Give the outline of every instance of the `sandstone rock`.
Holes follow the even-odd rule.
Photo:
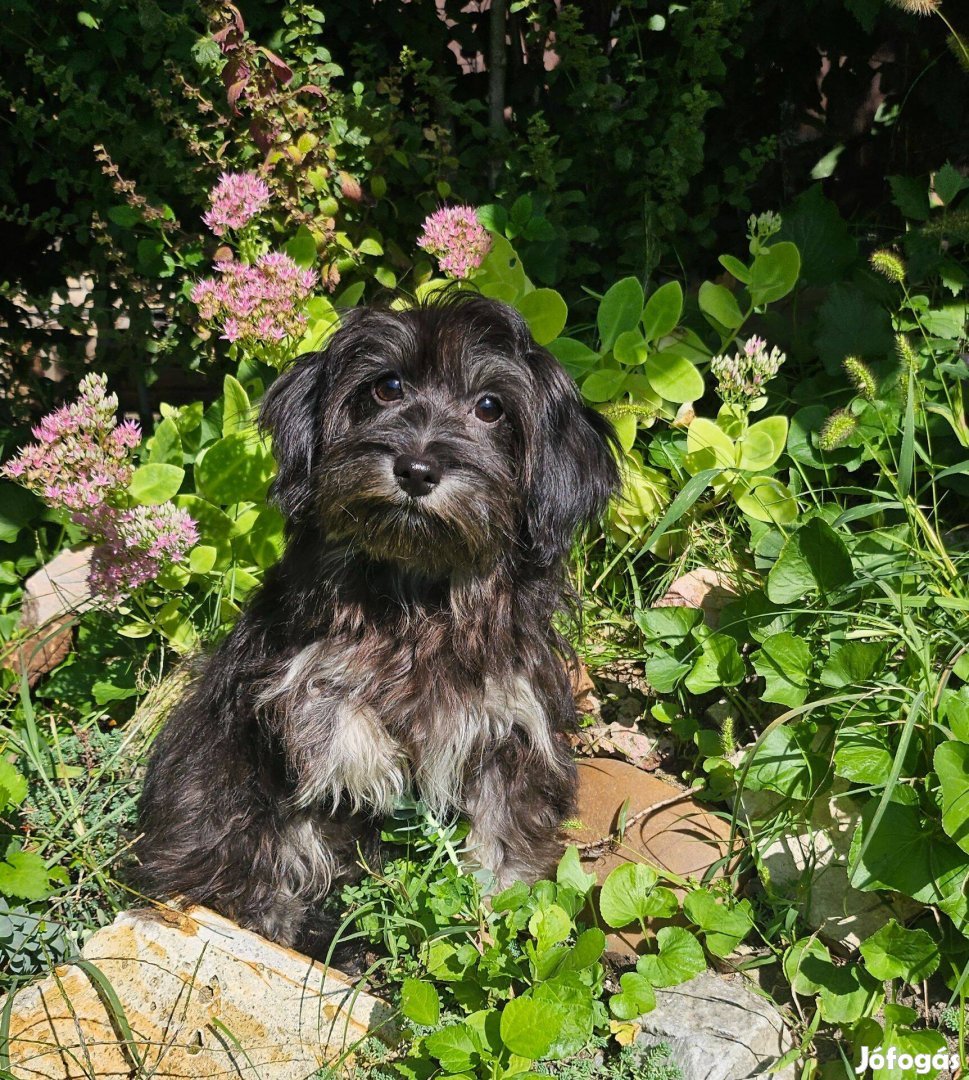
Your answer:
[[[608,759],[579,762],[579,787],[578,826],[569,830],[569,838],[579,846],[587,872],[595,872],[600,884],[619,863],[642,860],[680,877],[702,878],[711,867],[730,862],[730,824],[704,807],[684,791],[623,761]],[[628,930],[610,934],[609,947],[614,951],[634,954],[643,941],[641,933]],[[620,843],[608,844],[607,839],[617,831],[621,809],[628,799],[624,818],[630,823]],[[711,876],[723,877],[723,864]]]
[[[40,676],[50,671],[65,659],[71,649],[72,631],[70,616],[90,606],[91,597],[87,582],[91,549],[65,550],[26,580],[19,628],[32,631],[7,661],[7,665],[18,672],[26,669],[30,686],[34,685]]]
[[[684,1080],[746,1080],[767,1075],[773,1063],[794,1046],[792,1035],[779,1011],[768,999],[752,991],[741,976],[723,977],[706,971],[683,985],[656,991],[657,1007],[639,1019],[642,1030],[636,1041],[644,1045],[669,1044],[674,1060],[684,1074]],[[791,1065],[772,1075],[777,1080],[794,1080],[795,1066]]]
[[[78,1077],[243,1077],[262,1080],[303,1080],[324,1064],[331,1062],[369,1033],[393,1039],[389,1008],[368,994],[355,991],[347,977],[266,940],[205,909],[196,907],[187,912],[146,910],[123,913],[108,927],[94,934],[83,950],[83,962],[57,968],[49,978],[19,991],[11,1004],[9,1034],[9,1074],[17,1080]],[[114,993],[122,1011],[110,1003]]]
[[[720,613],[725,605],[737,598],[737,590],[730,578],[722,572],[707,568],[697,568],[675,579],[665,594],[654,606],[658,607],[681,606],[701,609],[708,625],[715,628],[719,625]]]

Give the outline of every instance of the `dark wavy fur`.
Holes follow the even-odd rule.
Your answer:
[[[576,773],[564,735],[576,722],[563,642],[552,627],[552,616],[569,602],[565,563],[576,530],[602,512],[618,481],[608,422],[583,405],[572,381],[548,352],[536,346],[519,314],[496,301],[460,294],[436,305],[402,311],[363,309],[351,312],[323,352],[303,356],[270,387],[259,420],[271,435],[279,469],[271,493],[287,519],[287,548],[231,634],[210,658],[154,745],[141,802],[138,883],[150,896],[204,903],[285,944],[297,941],[316,903],[333,885],[355,875],[358,844],[366,851],[377,842],[379,820],[404,790],[417,790],[438,811],[469,816],[474,857],[503,884],[517,877],[533,879],[551,866],[561,850],[556,828],[573,806]],[[404,455],[417,456],[437,472],[431,491],[408,495],[394,471]],[[403,397],[382,404],[373,388],[391,372],[401,376]],[[485,394],[500,402],[504,414],[494,423],[475,414]]]

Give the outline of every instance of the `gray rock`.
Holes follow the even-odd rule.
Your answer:
[[[683,985],[656,991],[657,1007],[640,1018],[641,1033],[637,1038],[638,1044],[650,1046],[666,1043],[670,1046],[673,1059],[684,1074],[684,1080],[745,1080],[768,1075],[775,1062],[796,1044],[778,1008],[765,997],[754,992],[742,976],[720,976],[706,971]],[[794,1080],[795,1068],[793,1063],[774,1075],[774,1080]]]

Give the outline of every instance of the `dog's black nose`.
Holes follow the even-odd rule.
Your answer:
[[[402,453],[395,461],[393,471],[399,485],[409,496],[420,497],[429,494],[440,481],[443,471],[439,462],[434,458],[426,454],[418,456]]]

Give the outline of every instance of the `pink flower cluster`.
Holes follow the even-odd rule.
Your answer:
[[[215,263],[220,279],[209,278],[199,281],[190,294],[203,320],[221,323],[224,338],[230,342],[241,340],[271,342],[297,336],[306,320],[300,310],[317,280],[315,271],[302,269],[285,253],[271,252],[260,256],[254,264],[231,260]]]
[[[108,394],[105,376],[91,374],[80,382],[78,400],[49,414],[32,430],[37,442],[24,447],[15,458],[0,469],[0,476],[15,480],[55,508],[70,511],[72,520],[99,542],[92,555],[89,579],[93,594],[108,602],[156,577],[167,563],[180,561],[199,538],[196,526],[186,512],[169,505],[125,509],[126,489],[132,475],[131,452],[142,441],[139,425],[132,421],[116,422],[117,396]]]
[[[422,233],[417,242],[419,247],[437,258],[441,270],[449,276],[459,279],[467,278],[473,269],[478,268],[491,249],[492,241],[490,236],[477,219],[475,209],[470,206],[443,207],[425,219]]]
[[[92,554],[88,579],[94,594],[111,601],[156,578],[166,563],[180,562],[199,539],[197,526],[187,513],[169,504],[157,506],[142,506],[119,511],[104,504],[90,513],[75,515],[75,519],[92,533],[104,538]]]
[[[217,236],[223,236],[228,229],[241,229],[261,210],[269,203],[271,194],[267,183],[254,172],[224,173],[210,194],[211,209],[203,215],[204,224]]]

